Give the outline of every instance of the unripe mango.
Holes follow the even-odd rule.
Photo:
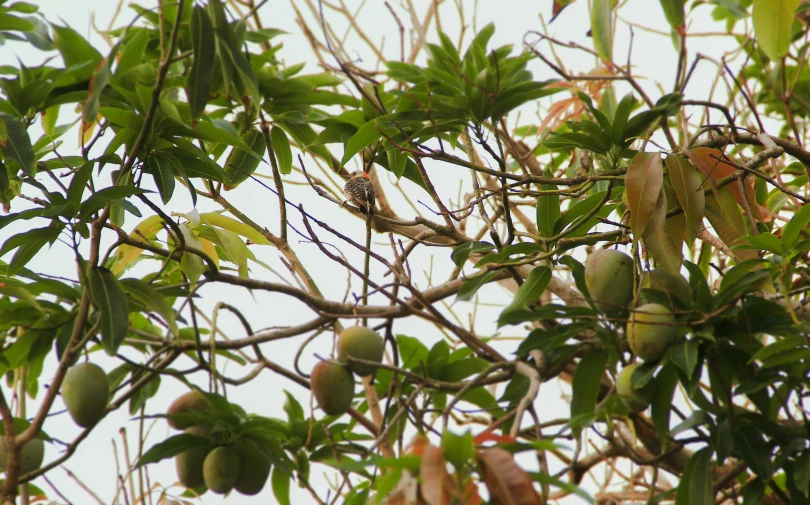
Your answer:
[[[649,272],[645,272],[641,275],[640,284],[640,288],[653,289],[666,292],[675,300],[677,300],[686,307],[691,306],[692,300],[692,295],[691,288],[688,282],[682,275],[673,273],[663,268],[656,268]],[[647,303],[642,297],[640,304]]]
[[[629,346],[635,355],[646,361],[658,361],[678,336],[678,328],[675,324],[677,320],[668,308],[658,304],[650,303],[637,308],[632,314],[627,324],[626,333]]]
[[[178,397],[170,406],[167,411],[167,415],[171,415],[193,411],[199,411],[206,412],[211,408],[202,393],[196,390],[193,390]],[[168,422],[171,427],[177,430],[183,430],[191,426],[190,422],[184,420],[180,420],[168,418]]]
[[[584,272],[585,282],[592,300],[599,311],[608,315],[614,315],[621,312],[633,298],[633,259],[623,252],[611,249],[607,250],[603,249],[591,254],[585,263]]]
[[[348,368],[339,364],[327,361],[320,361],[313,369],[311,375],[311,388],[317,402],[321,409],[328,415],[340,415],[346,412],[351,405],[354,394],[354,377]]]
[[[645,386],[640,389],[633,387],[631,379],[634,371],[638,368],[638,364],[632,364],[627,366],[617,375],[616,384],[616,388],[617,392],[621,397],[622,402],[633,412],[640,412],[647,408],[652,400],[654,392],[653,381],[648,382]]]
[[[97,365],[85,362],[75,365],[68,370],[62,383],[61,392],[63,399],[68,411],[76,424],[86,428],[94,425],[104,416],[109,398],[109,381],[105,372]]]
[[[179,481],[187,488],[193,489],[205,485],[203,473],[203,465],[207,456],[213,448],[209,447],[195,447],[179,454],[175,458],[176,469]],[[210,429],[199,426],[191,426],[184,431],[184,433],[205,437],[210,437],[211,433]]]
[[[226,494],[234,488],[239,478],[241,471],[241,460],[239,454],[235,448],[223,446],[213,449],[206,457],[203,464],[203,473],[205,485],[213,492],[219,494]]]
[[[236,491],[244,495],[257,495],[264,487],[270,474],[271,466],[271,459],[253,444],[243,443],[236,446],[238,452],[241,459],[241,472],[235,486]]]
[[[345,329],[340,335],[337,342],[338,356],[340,360],[344,360],[348,357],[381,363],[384,351],[384,341],[377,333],[366,327],[360,326],[356,326]],[[377,369],[373,366],[353,363],[347,365],[357,375],[362,377],[370,375]]]
[[[19,476],[20,476],[40,468],[44,458],[44,443],[42,439],[34,438],[25,444],[20,451],[20,465]],[[6,440],[4,435],[0,437],[0,471],[4,472],[7,467],[7,462],[8,454]]]

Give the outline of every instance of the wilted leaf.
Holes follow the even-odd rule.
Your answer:
[[[458,492],[452,479],[446,468],[446,463],[444,458],[442,449],[432,445],[427,445],[422,448],[422,460],[420,468],[421,488],[421,494],[424,500],[430,505],[450,505],[452,496],[451,492]]]
[[[656,264],[676,274],[680,271],[680,267],[682,260],[682,253],[681,242],[675,242],[669,229],[666,221],[667,202],[665,194],[661,192],[642,239],[646,247],[655,260]]]
[[[717,181],[722,178],[736,173],[736,168],[724,161],[722,152],[712,148],[696,148],[684,151],[689,159],[705,178],[709,180],[713,188],[717,193]],[[756,219],[761,222],[764,220],[759,206],[756,201],[753,180],[749,177],[744,180],[744,194],[739,190],[739,185],[736,181],[725,186],[733,195],[736,201],[742,208],[746,208],[746,201]]]
[[[542,503],[532,484],[531,478],[523,469],[519,467],[510,453],[500,448],[489,448],[479,452],[478,459],[483,479],[489,492],[491,505],[538,505]]]
[[[679,203],[686,218],[686,231],[689,242],[693,242],[702,227],[705,205],[705,199],[702,176],[687,160],[679,156],[667,156],[666,164],[671,182]]]
[[[639,152],[634,157],[627,169],[625,183],[630,215],[630,226],[636,238],[642,237],[656,207],[663,182],[663,167],[660,153]]]

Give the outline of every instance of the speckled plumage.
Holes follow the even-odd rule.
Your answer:
[[[351,178],[347,181],[344,187],[344,193],[348,202],[360,208],[365,213],[374,214],[375,198],[374,188],[369,175],[363,171],[356,171],[351,174]]]

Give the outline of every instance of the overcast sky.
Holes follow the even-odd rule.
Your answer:
[[[105,419],[65,465],[99,495],[104,503],[110,503],[116,487],[116,470],[111,454],[111,440],[116,439],[120,428],[136,434],[138,426],[123,409]],[[520,50],[525,32],[541,29],[540,16],[549,20],[552,0],[530,2],[519,0],[464,2],[466,22],[479,28],[492,21],[497,28],[491,46],[512,43]],[[205,309],[222,300],[240,306],[255,329],[298,323],[311,319],[313,313],[300,304],[280,295],[246,291],[226,286],[208,286],[202,290]],[[656,84],[671,90],[676,66],[676,55],[670,37],[635,29],[631,60],[647,91],[655,99],[662,95]],[[89,24],[92,15],[99,29],[107,26],[115,9],[115,2],[107,0],[47,0],[36,2],[49,21],[66,23],[95,43],[104,54],[107,48]],[[301,388],[266,371],[248,385],[229,390],[229,399],[242,405],[246,410],[269,416],[283,417],[283,389],[289,389],[307,408],[310,396]],[[306,72],[318,72],[308,45],[295,23],[291,1],[307,13],[306,3],[300,0],[269,0],[260,11],[265,26],[287,30],[281,57],[287,64],[308,61]],[[341,300],[345,293],[346,271],[325,260],[315,246],[299,242],[291,236],[292,245],[313,274],[328,298]],[[364,223],[318,198],[306,187],[290,186],[287,197],[293,201],[305,203],[307,210],[361,242],[364,235]],[[256,221],[273,231],[279,226],[275,196],[255,184],[247,183],[225,196]],[[400,55],[396,24],[382,1],[368,1],[357,19],[373,41],[384,41],[384,53],[394,60]],[[587,1],[578,0],[548,27],[552,36],[590,46]],[[448,249],[421,249],[411,258],[413,270],[421,286],[428,286],[423,272],[433,272],[433,283],[440,283],[452,267]],[[657,1],[629,0],[619,12],[625,20],[662,30],[669,29]],[[28,267],[75,278],[75,269],[69,249],[58,244],[50,251],[43,250]],[[459,168],[428,164],[428,170],[443,197],[455,200],[460,184],[468,184],[469,174]],[[543,386],[536,404],[542,418],[558,417],[569,408],[563,397],[569,390],[550,382]],[[39,64],[45,56],[54,56],[9,41],[0,51],[0,63],[15,65],[17,56],[28,65]],[[398,320],[394,332],[418,337],[429,346],[442,336],[434,328],[417,320]],[[148,403],[147,413],[163,412],[173,398],[185,391],[185,385],[165,377],[157,397]],[[291,369],[292,356],[303,338],[266,345],[265,354]],[[694,98],[705,98],[716,70],[705,64],[695,73],[687,93]],[[732,44],[724,38],[712,37],[690,41],[690,55],[699,52],[718,56]],[[91,499],[58,469],[48,476],[75,503],[91,503]],[[51,436],[70,441],[79,431],[64,414],[48,421],[44,427]],[[478,310],[475,330],[482,335],[494,334],[499,307],[480,306]],[[443,29],[456,39],[460,28],[456,7],[446,0],[440,10]],[[690,16],[691,32],[723,29],[710,22],[710,7],[698,7]],[[314,363],[313,352],[326,356],[331,352],[331,338],[325,334],[306,350],[301,368],[308,370]],[[151,482],[167,485],[176,480],[173,462],[169,461],[150,467]],[[345,45],[362,66],[374,64],[374,53],[354,36]],[[594,59],[579,52],[564,52],[565,62],[573,72],[593,69]],[[630,34],[627,25],[620,22],[616,36],[615,61],[625,63]],[[254,253],[283,276],[287,271],[272,248],[252,246]],[[505,290],[495,284],[481,290],[481,299],[492,304],[507,304],[510,298]],[[172,212],[189,212],[192,204],[180,187],[166,207]],[[233,494],[226,503],[275,503],[269,484],[259,499]],[[173,434],[163,421],[156,422],[148,438],[148,446]],[[556,77],[552,71],[536,61],[531,64],[537,81]],[[413,218],[413,212],[394,191],[390,193],[402,218]],[[225,328],[233,338],[243,336],[241,328],[223,315]],[[251,275],[261,279],[275,280],[273,274],[253,263]],[[343,19],[327,10],[327,17],[341,35],[346,28]],[[91,358],[109,370],[118,365],[99,352]],[[473,304],[456,304],[453,308],[464,323]],[[293,485],[294,503],[309,503],[311,497]],[[390,257],[386,237],[375,237],[375,249]],[[503,328],[504,336],[524,337],[526,331],[518,327]],[[232,376],[241,376],[249,370],[230,364],[224,371]],[[314,467],[311,481],[321,487],[323,467]],[[521,116],[526,123],[539,123],[532,107]],[[115,26],[128,23],[133,13],[125,7]],[[209,492],[202,501],[207,504],[225,503],[223,499]],[[21,231],[23,222],[3,230],[1,238]],[[431,198],[410,186],[414,199],[429,203]],[[156,268],[156,263],[148,262],[134,272],[141,275]],[[58,446],[47,446],[46,462],[58,456]],[[362,258],[353,251],[343,250],[356,265]],[[395,0],[391,1],[407,24],[407,14]],[[207,385],[207,377],[201,374],[193,379],[201,386]],[[422,14],[429,2],[414,1]],[[361,4],[354,0],[345,0],[352,10]],[[75,144],[76,135],[69,135],[65,145]],[[628,89],[619,85],[616,96],[621,97]],[[202,202],[200,212],[216,209]],[[500,346],[506,350],[514,349],[515,341]],[[23,203],[15,200],[13,211],[23,208]],[[52,494],[41,478],[35,482]],[[127,231],[136,223],[128,217]],[[151,8],[155,3],[149,0],[141,5]],[[478,13],[473,17],[474,4],[478,3]],[[62,116],[68,116],[68,107],[63,107]],[[474,34],[471,26],[465,34]]]

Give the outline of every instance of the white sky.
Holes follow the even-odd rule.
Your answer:
[[[110,503],[116,486],[116,470],[111,453],[111,442],[122,428],[137,435],[138,422],[131,420],[126,411],[108,415],[65,465],[99,495],[104,503]],[[256,292],[251,295],[243,290],[220,285],[207,287],[201,291],[208,311],[219,300],[239,306],[255,329],[298,323],[312,318],[314,314],[301,304],[281,295]],[[519,49],[526,31],[541,29],[539,15],[549,19],[552,1],[481,0],[475,20],[478,29],[492,20],[497,30],[490,46],[512,43]],[[672,86],[677,58],[669,38],[636,29],[632,57],[638,75],[650,78],[643,83],[654,100],[661,95],[654,82],[659,82],[668,90]],[[265,370],[257,379],[247,385],[229,390],[229,399],[250,411],[269,416],[283,417],[283,388],[292,391],[306,407],[310,400],[305,390]],[[108,0],[46,0],[37,2],[49,21],[62,20],[90,39],[105,53],[103,43],[88,25],[92,13],[98,26],[106,27],[116,3]],[[271,0],[260,10],[265,26],[289,30],[281,56],[287,64],[313,60],[308,46],[295,23],[291,1],[306,12],[305,2],[297,0]],[[278,228],[277,199],[258,185],[247,183],[226,195],[240,210],[275,233]],[[315,246],[298,242],[291,232],[291,244],[311,271],[329,299],[343,299],[347,272],[324,260]],[[289,186],[288,199],[306,204],[307,210],[359,241],[364,237],[364,224],[314,195],[308,188]],[[368,1],[358,20],[373,40],[385,39],[384,52],[393,59],[399,58],[399,43],[395,23],[381,1]],[[550,33],[563,40],[574,40],[589,47],[587,1],[578,0],[550,26]],[[628,0],[620,11],[623,18],[660,29],[667,26],[658,2],[650,0]],[[421,248],[411,258],[414,273],[433,269],[435,284],[452,268],[449,249]],[[50,251],[42,251],[28,267],[75,278],[72,254],[59,243]],[[428,170],[444,200],[457,198],[459,181],[469,182],[469,175],[460,168],[428,163]],[[542,419],[558,418],[569,409],[561,397],[568,390],[550,382],[542,387],[536,406]],[[12,41],[0,49],[0,63],[16,65],[16,56],[31,66],[40,62],[44,53]],[[408,319],[395,322],[395,332],[418,337],[430,346],[441,336],[434,328],[417,320]],[[165,377],[159,393],[147,406],[147,413],[163,412],[173,398],[185,391],[185,385]],[[292,358],[303,337],[262,346],[265,354],[291,369]],[[706,63],[694,74],[687,93],[693,98],[704,98],[716,70]],[[65,414],[49,419],[44,428],[52,436],[69,441],[80,431]],[[75,503],[91,503],[91,499],[59,470],[54,470],[48,477]],[[697,52],[719,56],[730,44],[725,38],[712,37],[690,41],[690,57]],[[476,330],[481,336],[493,333],[500,308],[480,306],[477,311]],[[330,336],[321,336],[306,350],[301,369],[308,370],[314,364],[313,351],[326,356],[331,350]],[[176,479],[173,460],[150,466],[151,481],[167,485]],[[456,40],[459,29],[455,6],[446,0],[440,9],[443,28]],[[692,31],[723,30],[710,22],[710,7],[700,7],[691,14]],[[572,71],[588,71],[594,66],[594,59],[575,52],[561,52]],[[480,300],[505,305],[511,299],[502,287],[493,284],[480,291]],[[286,271],[273,248],[252,246],[254,253],[284,276]],[[227,499],[227,504],[276,503],[269,484],[258,499],[234,494]],[[614,52],[616,62],[624,63],[628,46],[628,27],[620,22]],[[175,213],[192,210],[186,191],[178,185],[174,198],[165,208]],[[352,37],[345,46],[363,62],[374,62],[374,55],[363,43]],[[162,420],[153,427],[147,446],[174,434]],[[537,81],[557,77],[537,60],[531,64]],[[409,220],[414,212],[391,190],[390,195],[402,217]],[[231,337],[242,337],[242,331],[227,314],[222,316],[222,323]],[[391,256],[386,237],[375,237],[374,249],[386,256]],[[293,503],[310,503],[311,497],[293,484]],[[259,279],[276,280],[270,273],[254,263],[251,274]],[[321,490],[324,467],[313,467],[312,482]],[[92,358],[108,370],[117,365],[99,352]],[[518,327],[506,327],[501,334],[524,338],[526,331]],[[453,306],[464,323],[472,303]],[[235,378],[249,371],[230,364],[224,371]],[[0,240],[24,229],[21,224],[3,229]],[[208,492],[202,502],[208,504],[225,503],[223,499]],[[46,462],[58,456],[58,446],[47,446]],[[468,23],[472,23],[473,2],[464,2]],[[361,264],[361,256],[342,248],[354,264]],[[432,204],[427,194],[413,192],[411,197]],[[334,13],[327,18],[339,28],[345,24]],[[132,19],[126,7],[116,26]],[[517,345],[513,340],[499,347],[509,353]],[[207,382],[207,376],[200,374],[193,380],[203,387]],[[393,0],[401,18],[407,22],[406,12]],[[352,10],[360,5],[356,0],[345,1]],[[429,2],[416,1],[420,14]],[[35,483],[52,493],[41,477]],[[128,231],[135,223],[129,215],[125,227]],[[628,90],[620,85],[616,91],[619,98]],[[201,200],[200,211],[214,209]],[[13,211],[23,208],[23,202],[15,201]],[[319,71],[311,63],[305,72]],[[427,286],[423,275],[419,285]],[[153,0],[142,4],[151,8]],[[42,382],[49,380],[45,371]],[[55,410],[62,409],[58,400]],[[537,119],[525,120],[537,124]]]

